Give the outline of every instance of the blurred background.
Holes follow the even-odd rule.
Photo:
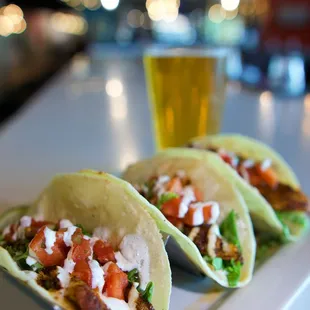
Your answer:
[[[71,60],[73,73],[82,78],[89,73],[89,59],[101,59],[109,55],[124,57],[140,57],[145,47],[151,44],[183,46],[220,46],[228,49],[227,74],[234,87],[258,90],[269,90],[281,96],[304,96],[310,87],[310,2],[305,0],[83,0],[5,1],[0,0],[0,121],[4,121],[24,104],[28,98],[59,70]],[[117,90],[117,85],[112,85],[112,92]],[[93,80],[91,87],[96,87]]]

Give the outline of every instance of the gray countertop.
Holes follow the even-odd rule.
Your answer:
[[[72,63],[32,98],[32,102],[7,124],[0,133],[0,203],[4,205],[22,203],[33,200],[55,173],[62,172],[71,172],[84,168],[94,168],[117,174],[130,163],[154,153],[151,119],[147,99],[141,58],[122,58],[108,57],[104,60],[82,56],[77,56]],[[308,161],[310,157],[310,95],[297,99],[278,99],[268,92],[249,92],[241,89],[239,83],[229,83],[222,131],[237,132],[258,138],[272,146],[281,153],[294,169],[300,179],[306,193],[310,195],[310,184],[308,180],[310,173]],[[306,238],[300,243],[287,247],[263,266],[255,275],[251,284],[246,288],[231,295],[223,305],[230,305],[230,309],[248,308],[254,295],[260,307],[267,309],[283,309],[297,300],[292,309],[303,309],[307,301],[307,294],[301,291],[310,292],[307,284],[310,280],[310,264],[305,259],[310,252],[310,239]],[[189,275],[173,267],[173,290],[170,309],[207,309],[218,297],[218,293],[208,291],[211,285],[209,281]],[[2,275],[0,283],[0,298],[6,303],[12,300],[11,310],[21,307],[37,309],[31,300]],[[111,97],[106,92],[106,83],[114,79],[119,81],[123,87],[119,91],[118,97]],[[302,252],[306,255],[300,258]],[[289,295],[282,296],[281,292]]]

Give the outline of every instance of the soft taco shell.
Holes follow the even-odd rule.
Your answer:
[[[119,244],[124,236],[128,234],[138,234],[143,237],[149,247],[150,265],[150,279],[154,284],[154,292],[152,303],[155,309],[168,309],[171,290],[171,273],[168,259],[161,235],[154,220],[145,210],[149,207],[149,203],[128,183],[124,181],[105,173],[101,173],[97,176],[83,173],[76,173],[56,176],[27,213],[33,215],[41,215],[50,221],[57,221],[64,218],[68,219],[74,223],[82,224],[86,230],[91,231],[97,227],[105,227],[109,229],[113,237],[109,241],[113,244]],[[5,268],[15,277],[25,282],[44,298],[70,310],[70,305],[60,296],[53,295],[41,287],[33,280],[27,278],[25,272],[21,271],[7,251],[0,247],[0,265]]]
[[[241,246],[245,264],[242,269],[240,280],[237,287],[241,287],[247,284],[251,280],[253,271],[256,245],[251,220],[245,203],[240,193],[218,173],[212,167],[210,163],[212,157],[217,161],[217,156],[213,154],[209,155],[203,152],[192,150],[185,150],[177,149],[174,151],[161,153],[153,158],[141,161],[129,167],[123,175],[124,179],[134,184],[141,184],[148,180],[151,176],[165,174],[172,176],[179,170],[183,170],[190,178],[194,186],[204,193],[204,199],[219,202],[221,210],[221,218],[224,218],[231,210],[235,210],[238,215],[242,225],[238,226],[238,233],[240,237]],[[166,220],[163,214],[155,207],[148,205],[148,210],[156,221],[161,231],[173,236],[190,260],[205,274],[223,286],[229,287],[226,276],[220,272],[212,270],[203,258],[195,244],[179,230]]]
[[[273,164],[273,168],[277,174],[280,182],[288,185],[295,189],[300,189],[300,184],[294,172],[282,156],[266,144],[251,138],[237,134],[221,134],[211,136],[194,138],[189,142],[196,147],[203,149],[210,147],[221,148],[231,151],[246,158],[250,158],[256,161],[262,161],[267,158],[271,159]],[[228,165],[224,164],[226,167],[222,167],[222,172],[235,184],[243,195],[247,203],[253,218],[254,226],[256,225],[264,230],[272,232],[277,230],[281,234],[280,227],[281,223],[272,207],[256,188],[250,185],[245,181]],[[300,225],[295,224],[290,221],[289,217],[283,216],[282,221],[289,227],[290,235],[285,235],[291,240],[295,240],[301,236],[305,231],[308,224],[308,220],[306,215],[299,212],[298,216]],[[259,223],[255,220],[260,218]]]

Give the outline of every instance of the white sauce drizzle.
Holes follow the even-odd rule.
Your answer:
[[[163,176],[159,176],[157,180],[153,190],[156,192],[157,192],[157,196],[160,197],[165,191],[165,184],[170,181],[170,177],[167,175],[161,175]]]
[[[242,166],[245,168],[249,168],[253,167],[255,163],[254,162],[253,160],[249,159],[246,160],[242,162]]]
[[[265,171],[270,168],[272,164],[272,160],[270,159],[265,159],[260,165],[260,169],[263,171]]]
[[[96,260],[91,260],[93,261],[89,261],[89,266],[91,270],[92,274],[92,288],[94,289],[98,287],[100,293],[101,292],[102,292],[105,281],[104,280],[104,272],[102,268],[101,268],[99,264]]]
[[[232,167],[236,168],[239,162],[239,158],[237,156],[233,156],[231,162]]]
[[[57,270],[58,272],[57,277],[59,280],[62,287],[64,288],[68,287],[68,286],[70,282],[70,276],[69,274],[64,268],[57,266]]]
[[[64,288],[68,287],[68,286],[70,282],[70,275],[73,271],[75,266],[75,262],[71,259],[67,258],[66,259],[64,262],[64,266],[63,268],[58,266],[57,269],[58,272],[57,277],[59,280],[62,287]]]
[[[66,219],[62,219],[59,224],[60,229],[63,229],[71,227],[69,226],[74,226],[72,222],[71,221]]]
[[[72,226],[68,227],[66,232],[64,232],[64,236],[63,239],[67,247],[68,245],[68,247],[72,246],[72,237],[75,232],[77,228],[76,226]]]
[[[37,260],[30,256],[29,255],[26,259],[26,262],[28,266],[32,266],[37,263]]]
[[[183,191],[183,196],[182,200],[180,204],[178,217],[180,218],[184,218],[184,217],[188,211],[189,206],[191,202],[196,200],[195,194],[193,190],[192,186],[186,186]]]
[[[51,254],[53,253],[52,247],[53,247],[56,241],[56,232],[52,230],[47,227],[46,226],[44,230],[45,242],[46,247],[45,249],[46,253]]]
[[[76,263],[71,259],[70,258],[66,258],[64,262],[64,265],[63,269],[70,274],[73,272],[74,268]]]
[[[115,255],[117,261],[117,265],[124,271],[129,271],[135,268],[137,268],[139,272],[140,280],[140,285],[143,290],[148,283],[150,278],[150,261],[148,247],[144,239],[138,235],[132,234],[124,237],[120,245],[120,252],[117,252]]]
[[[215,250],[216,246],[216,241],[218,236],[220,236],[220,233],[218,225],[215,224],[211,226],[208,232],[208,243],[207,247],[208,253],[211,258],[215,258],[216,256]]]
[[[32,222],[32,218],[29,216],[23,216],[20,220],[20,227],[25,228],[30,227]]]
[[[109,309],[110,310],[130,310],[129,306],[128,305],[125,301],[110,297],[107,297],[103,295],[101,297],[103,301]]]

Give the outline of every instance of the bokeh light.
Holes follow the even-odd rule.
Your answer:
[[[238,14],[238,7],[237,9],[230,11],[225,11],[226,14],[225,19],[228,20],[233,20]]]
[[[70,14],[59,12],[52,14],[50,22],[51,22],[51,26],[54,31],[71,34],[76,35],[82,35],[86,33],[88,28],[88,26],[87,22],[83,17],[71,14]]]
[[[269,105],[273,103],[273,96],[271,92],[269,91],[266,91],[262,92],[259,98],[260,104],[264,107]]]
[[[13,33],[14,29],[14,25],[12,21],[9,17],[3,15],[1,16],[0,17],[0,35],[6,37]]]
[[[86,8],[90,10],[96,10],[100,8],[101,4],[100,5],[100,0],[83,0],[83,3]]]
[[[14,33],[19,34],[23,33],[26,29],[27,25],[26,21],[23,18],[19,23],[14,25]]]
[[[211,6],[208,12],[208,16],[211,22],[212,21],[214,23],[220,23],[224,20],[226,16],[226,12],[220,4],[216,4],[212,6]]]
[[[14,33],[19,34],[25,31],[27,26],[22,9],[18,6],[14,4],[10,4],[10,5],[0,8],[0,36],[4,36],[6,37]]]
[[[101,3],[104,9],[111,11],[116,9],[117,8],[119,4],[119,0],[101,0]]]
[[[137,9],[132,9],[134,10],[129,11],[127,15],[127,21],[130,26],[134,28],[137,28],[143,25],[144,21],[144,15],[141,11]]]
[[[177,18],[179,13],[179,9],[180,1],[178,0],[147,0],[146,5],[147,11],[148,9],[148,14],[151,20],[156,21],[164,20],[166,22],[174,22]]]
[[[240,1],[241,0],[221,0],[221,4],[224,9],[228,11],[232,11],[238,8]]]
[[[109,96],[114,98],[119,97],[123,94],[123,85],[121,81],[117,79],[112,79],[108,81],[106,85],[106,91]]]

